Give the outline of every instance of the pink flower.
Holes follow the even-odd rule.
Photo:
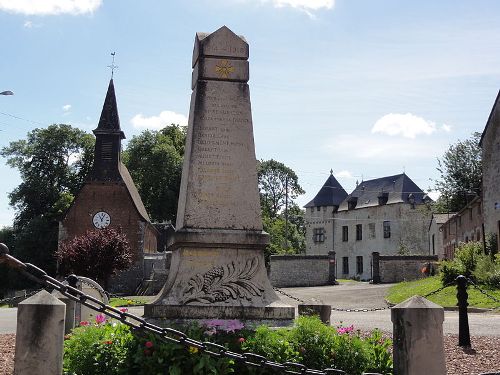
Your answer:
[[[148,341],[145,343],[145,347],[148,348],[152,348],[154,346],[153,342],[149,341]]]
[[[78,324],[81,326],[88,326],[89,324],[89,322],[87,321],[82,321]]]
[[[119,311],[123,313],[124,313],[128,312],[128,308],[124,307],[122,308],[120,308]]]
[[[241,337],[237,340],[239,344],[243,344],[241,343],[245,342],[245,338]]]
[[[97,314],[95,317],[95,320],[97,324],[101,324],[105,322],[106,320],[106,319],[105,315],[101,314]]]
[[[112,343],[112,341],[110,340],[103,342],[108,345],[111,345]]]

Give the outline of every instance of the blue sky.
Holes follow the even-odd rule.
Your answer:
[[[312,199],[332,170],[347,191],[351,191],[357,181],[405,172],[424,190],[438,177],[436,159],[453,143],[483,129],[500,86],[500,2],[491,1],[301,0],[219,0],[177,1],[143,0],[0,0],[0,91],[13,90],[15,96],[0,96],[0,147],[25,136],[29,130],[55,123],[69,123],[88,131],[96,128],[110,75],[111,52],[116,51],[115,85],[122,128],[129,139],[146,127],[157,128],[173,122],[186,122],[190,101],[191,58],[195,31],[211,32],[224,25],[245,36],[250,45],[250,85],[257,159],[278,159],[295,170],[306,193],[297,200],[301,205]],[[16,172],[8,167],[3,158],[0,162],[0,226],[11,224],[15,212],[8,205],[8,193],[21,182]]]

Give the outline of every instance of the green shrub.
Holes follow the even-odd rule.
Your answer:
[[[341,369],[352,375],[357,375],[366,370],[390,375],[392,368],[392,360],[389,348],[392,341],[383,339],[379,331],[375,331],[365,340],[351,327],[333,327],[324,325],[317,317],[300,317],[292,328],[271,329],[265,326],[258,327],[255,331],[245,330],[240,322],[234,321],[213,320],[204,322],[200,325],[194,324],[183,330],[189,337],[199,341],[210,341],[223,345],[231,351],[240,352],[250,352],[264,356],[272,361],[301,363],[310,368],[323,369],[330,367]],[[186,347],[173,343],[165,342],[153,335],[133,335],[128,327],[120,323],[101,322],[76,328],[65,342],[64,373],[69,375],[118,374],[150,375],[163,374],[173,375],[190,374],[224,374],[235,373],[244,375],[251,374],[276,374],[272,369],[253,368],[226,358],[215,358],[202,353],[194,346]]]

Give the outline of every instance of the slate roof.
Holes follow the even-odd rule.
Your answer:
[[[98,126],[93,132],[96,134],[112,134],[119,133],[122,140],[126,137],[120,127],[120,123],[117,106],[113,79],[111,79],[109,83],[107,92],[103,106]]]
[[[482,147],[484,137],[485,137],[488,127],[493,125],[491,124],[495,114],[495,112],[500,111],[500,91],[499,89],[495,102],[493,106],[486,124],[479,143],[479,146]]]
[[[429,224],[429,228],[430,230],[433,221],[435,222],[438,227],[445,223],[455,215],[457,214],[455,212],[451,212],[449,213],[433,213]]]
[[[412,193],[415,200],[415,204],[419,204],[424,203],[424,196],[428,197],[405,173],[397,175],[384,177],[372,180],[362,181],[355,189],[352,193],[348,195],[340,205],[338,211],[343,211],[348,210],[348,200],[357,200],[356,209],[375,206],[379,206],[379,196],[384,196],[388,201],[384,204],[405,203],[409,203],[408,197]]]
[[[347,193],[344,189],[331,173],[323,186],[314,198],[308,203],[304,206],[305,208],[319,206],[337,206],[347,197]]]
[[[124,164],[120,162],[119,167],[119,171],[124,183],[137,210],[142,217],[148,222],[150,222],[150,219],[138,191],[128,170]]]

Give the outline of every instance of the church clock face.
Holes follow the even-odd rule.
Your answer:
[[[99,229],[105,228],[110,225],[111,220],[110,216],[107,212],[101,211],[96,213],[93,217],[92,221],[94,226]]]

